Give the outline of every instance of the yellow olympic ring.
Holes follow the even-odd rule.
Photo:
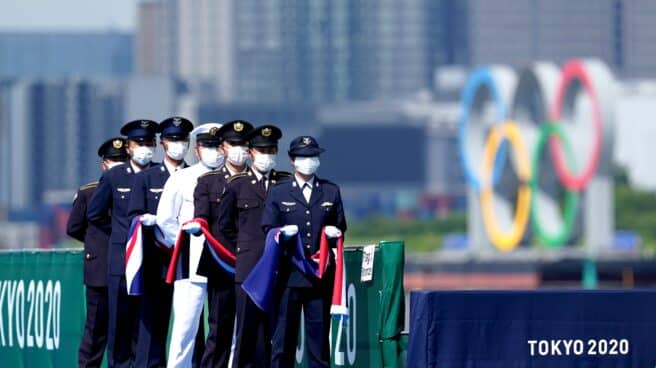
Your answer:
[[[482,174],[483,182],[480,195],[484,224],[490,240],[499,250],[507,252],[516,249],[527,227],[530,212],[531,198],[530,180],[531,176],[531,167],[530,158],[517,124],[509,120],[500,125],[494,127],[491,131],[485,144],[484,150]],[[505,139],[510,143],[517,163],[517,174],[520,181],[513,223],[508,231],[501,230],[495,219],[493,200],[494,194],[492,180],[492,172],[499,147]]]

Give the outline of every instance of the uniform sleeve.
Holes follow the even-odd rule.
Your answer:
[[[77,240],[83,242],[85,237],[88,225],[86,217],[87,202],[86,197],[79,189],[74,200],[66,228],[67,234]]]
[[[218,219],[218,224],[219,234],[214,234],[221,243],[233,249],[236,247],[237,233],[238,232],[236,199],[237,197],[234,186],[228,185],[221,199],[218,210],[219,214]]]
[[[210,209],[209,190],[209,186],[208,182],[207,177],[199,177],[196,187],[194,191],[194,218],[201,218],[207,221],[210,221]]]
[[[347,228],[346,220],[343,207],[343,204],[340,191],[341,190],[337,189],[337,197],[336,206],[337,204],[336,212],[337,210],[336,222],[335,226],[341,230],[344,234],[346,232]]]
[[[133,183],[131,190],[129,202],[128,207],[128,216],[130,220],[136,216],[146,213],[147,204],[146,203],[146,197],[147,185],[146,180],[147,178],[143,171],[135,175]]]
[[[112,207],[112,187],[110,178],[103,174],[101,177],[97,188],[92,196],[87,208],[87,218],[90,222],[100,226],[106,226],[107,214]]]
[[[181,181],[178,175],[173,175],[166,181],[158,204],[156,216],[157,216],[157,224],[164,233],[167,241],[170,245],[175,244],[178,234],[180,225],[179,220],[179,215],[183,200],[181,189]]]
[[[280,214],[277,207],[274,203],[275,195],[275,191],[271,190],[267,196],[265,201],[262,219],[262,229],[266,234],[271,228],[280,227],[284,225],[282,222]]]

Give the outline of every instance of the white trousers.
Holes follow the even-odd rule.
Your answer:
[[[204,305],[207,293],[207,283],[202,281],[195,281],[188,279],[182,279],[174,282],[173,303],[173,309],[174,319],[171,333],[167,368],[191,368],[196,335],[199,327],[200,318]]]

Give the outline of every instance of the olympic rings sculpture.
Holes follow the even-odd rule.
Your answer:
[[[606,85],[612,85],[614,80],[609,70],[600,62],[574,59],[564,63],[561,70],[550,64],[537,64],[523,73],[518,84],[512,71],[502,67],[480,67],[472,74],[463,91],[462,98],[462,112],[459,123],[458,132],[460,154],[466,182],[478,195],[484,227],[489,241],[500,251],[511,251],[519,245],[526,233],[530,222],[540,244],[553,248],[562,247],[571,238],[580,203],[580,195],[587,187],[596,174],[601,161],[608,128],[598,90]],[[537,196],[542,158],[548,148],[558,181],[565,191],[562,219],[557,229],[549,230],[542,218],[541,209]],[[590,108],[589,114],[590,120],[589,133],[584,134],[591,142],[587,156],[582,161],[576,156],[574,144],[579,143],[567,134],[562,123],[564,111],[572,109],[579,92],[588,96]],[[494,189],[499,183],[508,154],[512,155],[516,174],[519,180],[511,223],[508,229],[503,229],[498,223],[494,208],[495,197]],[[537,136],[530,151],[517,120],[517,105],[530,88],[538,93],[545,111],[543,121],[538,122]],[[496,123],[488,128],[470,129],[470,121],[476,121],[475,105],[487,96],[494,108],[494,119]],[[512,99],[513,105],[505,103]]]

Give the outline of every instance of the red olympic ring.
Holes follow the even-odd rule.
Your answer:
[[[602,148],[603,130],[600,105],[599,100],[589,76],[580,60],[575,59],[566,63],[563,67],[561,78],[557,91],[557,95],[551,113],[551,121],[560,123],[563,110],[563,104],[568,88],[573,81],[578,80],[590,98],[592,103],[593,145],[591,155],[583,167],[580,173],[573,173],[567,164],[566,156],[561,143],[556,137],[552,136],[549,142],[551,155],[555,165],[556,173],[563,185],[568,189],[574,191],[580,191],[587,185],[594,175],[599,164]]]

